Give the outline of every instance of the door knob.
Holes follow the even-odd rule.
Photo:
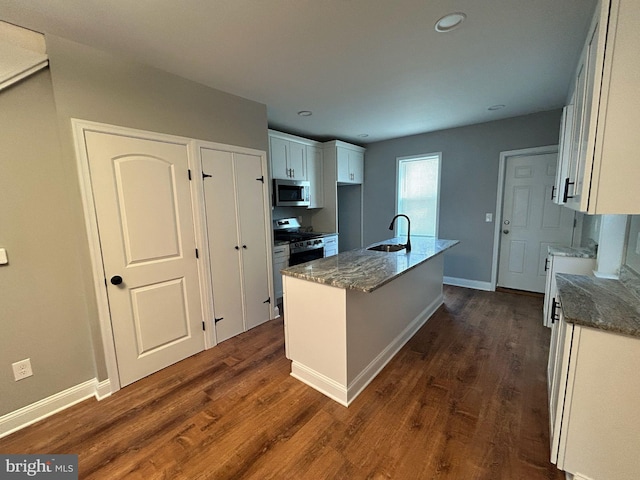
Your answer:
[[[110,282],[114,285],[118,285],[122,284],[123,280],[121,276],[117,275],[114,275],[116,276],[111,277]]]
[[[503,231],[504,234],[508,234],[509,232],[510,231],[506,229],[504,230]]]

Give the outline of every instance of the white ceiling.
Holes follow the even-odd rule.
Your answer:
[[[266,104],[270,127],[319,139],[337,138],[362,144],[396,137],[488,121],[562,107],[595,0],[134,0],[0,0],[0,19],[44,33],[50,33],[136,60],[215,88]],[[446,33],[435,33],[434,24],[443,15],[460,10],[468,16],[460,29]],[[503,110],[487,111],[489,105],[506,104]],[[312,110],[310,118],[297,116],[299,110]]]

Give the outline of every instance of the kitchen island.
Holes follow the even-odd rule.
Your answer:
[[[443,302],[442,284],[443,276],[443,252],[460,242],[456,240],[446,240],[429,237],[412,237],[412,251],[384,252],[358,249],[295,266],[283,270],[286,355],[292,362],[291,375],[347,407],[438,308]],[[398,237],[380,243],[400,244],[406,240]]]

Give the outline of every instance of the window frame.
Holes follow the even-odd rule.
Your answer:
[[[395,214],[404,213],[402,212],[398,212],[400,187],[400,168],[401,162],[406,161],[418,160],[420,159],[437,158],[438,171],[437,178],[436,212],[435,217],[435,238],[438,238],[439,234],[440,203],[441,191],[442,161],[442,152],[433,152],[408,156],[396,157],[395,198]],[[396,222],[394,229],[394,236],[398,236],[398,223]],[[412,233],[412,236],[427,236]]]

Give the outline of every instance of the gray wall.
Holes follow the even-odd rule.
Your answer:
[[[103,380],[107,377],[101,338],[71,130],[71,118],[76,118],[264,150],[268,147],[266,106],[201,85],[162,71],[114,57],[103,52],[61,38],[46,35],[51,68],[0,93],[0,141],[3,149],[0,164],[0,186],[3,200],[0,204],[0,246],[8,249],[11,264],[0,268],[1,309],[3,332],[0,336],[0,416],[94,377]],[[34,377],[19,382],[13,381],[9,364],[27,357],[33,361]]]
[[[78,181],[68,174],[61,153],[50,74],[44,70],[0,93],[0,142],[2,154],[0,160],[0,246],[7,249],[10,264],[0,267],[0,393],[0,416],[94,377],[95,368],[86,297],[84,293],[83,260],[77,255],[83,248],[77,225],[77,199],[70,193]],[[13,379],[11,363],[30,357],[34,376],[17,382]]]
[[[394,214],[395,205],[396,157],[438,152],[442,152],[441,190],[440,203],[439,237],[460,240],[460,244],[449,251],[445,257],[445,276],[490,283],[495,223],[485,223],[485,214],[491,212],[495,214],[498,183],[499,152],[526,148],[558,144],[561,110],[540,113],[487,123],[406,137],[369,144],[365,155],[364,219],[364,245],[389,238],[388,223]]]

